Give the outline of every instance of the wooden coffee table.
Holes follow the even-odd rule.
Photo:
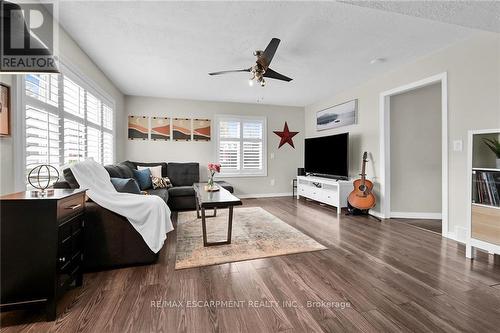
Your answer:
[[[231,244],[233,209],[234,206],[242,205],[241,200],[219,185],[220,190],[215,192],[208,192],[204,190],[207,183],[194,183],[193,187],[195,191],[197,218],[201,218],[202,222],[203,242],[205,247],[210,246]],[[225,241],[209,242],[207,241],[206,222],[206,218],[215,217],[217,213],[217,208],[229,208],[227,238]],[[213,215],[206,215],[205,210],[207,209],[213,209]],[[199,214],[201,209],[201,215]]]

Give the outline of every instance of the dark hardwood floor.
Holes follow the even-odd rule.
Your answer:
[[[486,254],[480,254],[473,262],[464,257],[464,246],[440,236],[403,223],[388,220],[380,222],[363,217],[342,217],[338,221],[334,210],[313,203],[289,198],[245,199],[244,206],[260,206],[327,246],[328,250],[198,268],[174,271],[176,234],[171,233],[156,265],[135,267],[85,274],[83,287],[73,291],[62,300],[57,321],[44,323],[42,312],[34,310],[5,313],[1,315],[2,331],[9,332],[298,332],[334,332],[353,331],[376,332],[498,332],[500,327],[500,264]],[[172,301],[200,301],[242,301],[242,307],[217,306],[193,308]],[[152,306],[157,300],[162,307]]]
[[[409,224],[410,225],[426,230],[434,232],[440,234],[442,233],[442,220],[434,219],[394,219],[395,221]]]

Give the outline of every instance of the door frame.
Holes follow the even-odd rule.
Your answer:
[[[381,214],[383,218],[390,218],[391,214],[390,191],[391,187],[390,168],[390,97],[394,95],[399,94],[420,88],[437,83],[441,83],[441,123],[442,167],[442,212],[441,216],[442,222],[442,235],[447,238],[448,232],[448,98],[447,71],[439,74],[429,77],[385,91],[380,93],[379,103],[380,131],[380,160],[381,180],[380,184]]]

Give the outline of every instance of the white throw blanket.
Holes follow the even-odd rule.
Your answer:
[[[166,234],[174,229],[170,218],[171,212],[164,200],[157,196],[153,195],[141,195],[117,192],[110,180],[110,176],[104,167],[91,159],[71,165],[70,168],[81,188],[87,189],[87,194],[94,202],[103,207],[127,218],[132,225],[141,235],[146,243],[155,254],[161,249],[166,238]]]

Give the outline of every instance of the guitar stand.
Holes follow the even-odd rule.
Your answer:
[[[369,210],[362,210],[355,208],[349,203],[348,202],[348,207],[347,211],[346,216],[363,216],[370,217],[375,219],[379,222],[381,222],[381,219],[369,213]]]

